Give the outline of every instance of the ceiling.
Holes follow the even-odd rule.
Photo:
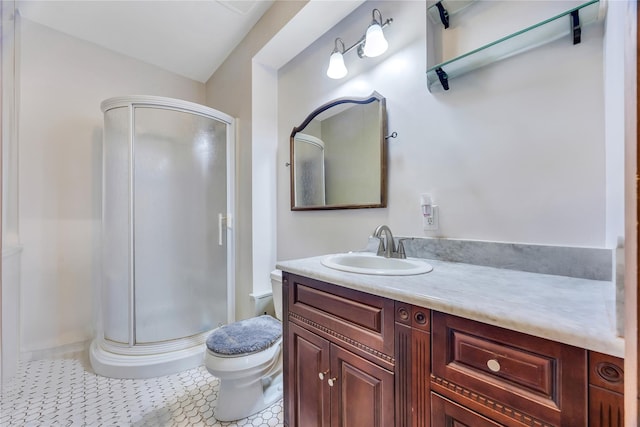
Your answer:
[[[205,83],[272,4],[274,0],[121,0],[115,1],[93,0],[69,1],[47,0],[18,0],[18,7],[22,17],[70,35],[200,82]]]

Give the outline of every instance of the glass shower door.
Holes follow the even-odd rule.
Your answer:
[[[227,321],[227,252],[226,229],[218,218],[227,213],[226,123],[200,115],[168,109],[150,108],[135,106],[133,193],[134,241],[134,290],[135,344],[159,342],[191,336],[208,331]]]
[[[295,149],[294,173],[295,177],[295,206],[320,206],[325,205],[326,200],[325,191],[325,169],[324,146],[320,145],[322,141],[314,137],[298,133],[294,139]],[[320,143],[314,143],[315,139]]]

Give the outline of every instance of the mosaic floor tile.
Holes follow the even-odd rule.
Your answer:
[[[219,388],[218,380],[209,374],[204,366],[176,374],[155,378],[135,380],[127,379],[115,379],[98,376],[92,372],[84,355],[79,353],[66,358],[40,360],[21,363],[17,375],[3,387],[0,396],[0,425],[4,427],[111,426],[160,427],[196,426],[231,427],[278,427],[283,425],[282,400],[259,413],[242,420],[231,422],[219,422],[212,415]]]

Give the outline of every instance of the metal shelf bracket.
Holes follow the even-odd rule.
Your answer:
[[[441,21],[444,26],[445,29],[449,28],[449,23],[450,23],[448,11],[444,8],[441,1],[439,1],[435,6],[437,7]]]
[[[448,77],[447,73],[440,67],[435,70],[435,71],[444,90],[449,90]]]
[[[575,10],[570,13],[570,21],[573,37],[573,44],[575,45],[581,43],[581,30],[580,19],[578,10]]]

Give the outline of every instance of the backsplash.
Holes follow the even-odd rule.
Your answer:
[[[402,239],[407,257],[433,259],[450,262],[456,262],[537,273],[605,281],[611,281],[613,273],[613,250],[601,248],[567,247],[511,243],[437,238],[410,238],[400,237],[395,240]],[[375,251],[378,244],[378,238],[370,237],[366,250]]]

